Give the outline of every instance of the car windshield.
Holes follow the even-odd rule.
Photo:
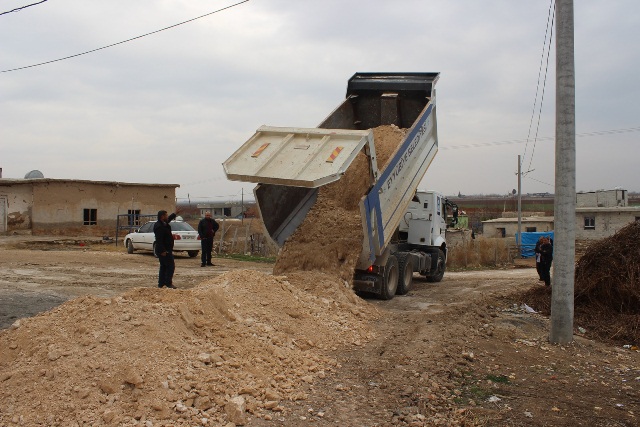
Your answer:
[[[185,222],[180,222],[172,221],[170,224],[172,232],[173,231],[195,231],[195,230],[192,226]]]

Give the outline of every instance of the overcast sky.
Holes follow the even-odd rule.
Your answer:
[[[177,183],[177,197],[190,199],[239,198],[242,191],[251,194],[254,184],[226,181],[221,164],[262,125],[315,127],[344,99],[347,81],[356,71],[441,72],[437,87],[438,123],[440,150],[420,187],[450,194],[507,193],[517,186],[517,155],[524,155],[524,170],[533,169],[523,180],[523,193],[554,192],[555,39],[552,45],[541,116],[537,122],[543,85],[537,86],[551,1],[478,0],[252,0],[226,10],[161,32],[89,54],[36,67],[0,73],[0,163],[4,178],[21,178],[32,169],[41,170],[45,177],[151,183]],[[640,126],[640,4],[635,0],[575,0],[577,190],[582,191],[619,187],[640,192],[639,150]],[[232,1],[196,0],[77,1],[52,0],[0,17],[0,71],[23,67],[88,51],[173,25],[237,3]],[[1,0],[0,13],[40,0]],[[539,79],[545,76],[546,58]]]

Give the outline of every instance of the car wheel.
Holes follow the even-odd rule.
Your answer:
[[[126,246],[128,254],[132,254],[134,253],[134,249],[133,245],[132,240],[128,239],[126,242]]]
[[[196,257],[199,253],[199,251],[187,251],[189,257],[192,258]]]

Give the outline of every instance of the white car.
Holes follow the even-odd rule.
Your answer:
[[[186,251],[189,257],[196,257],[201,249],[201,240],[196,230],[186,222],[178,219],[170,222],[171,229],[174,240],[174,251]],[[155,235],[152,229],[157,221],[150,221],[143,225],[137,231],[127,234],[124,238],[124,243],[130,255],[137,250],[148,250],[153,252],[156,257],[155,246]]]

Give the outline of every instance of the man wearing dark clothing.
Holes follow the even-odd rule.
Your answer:
[[[169,222],[176,218],[176,214],[167,215],[167,211],[162,210],[158,212],[158,220],[153,227],[155,238],[155,251],[160,263],[158,285],[159,289],[166,285],[167,288],[176,289],[172,282],[175,269],[175,263],[173,253],[174,241]]]
[[[536,270],[539,276],[539,280],[543,282],[543,275],[541,269],[541,255],[540,248],[543,242],[545,237],[544,236],[540,236],[535,246],[534,251],[536,259]]]
[[[198,233],[201,240],[201,267],[205,267],[207,265],[211,266],[213,265],[211,261],[212,255],[213,243],[216,231],[219,229],[219,225],[212,217],[210,212],[207,212],[204,218],[198,223]]]
[[[541,277],[544,281],[546,286],[551,286],[551,281],[550,270],[553,258],[553,246],[552,241],[549,237],[545,237],[543,241],[540,246],[540,267]]]

